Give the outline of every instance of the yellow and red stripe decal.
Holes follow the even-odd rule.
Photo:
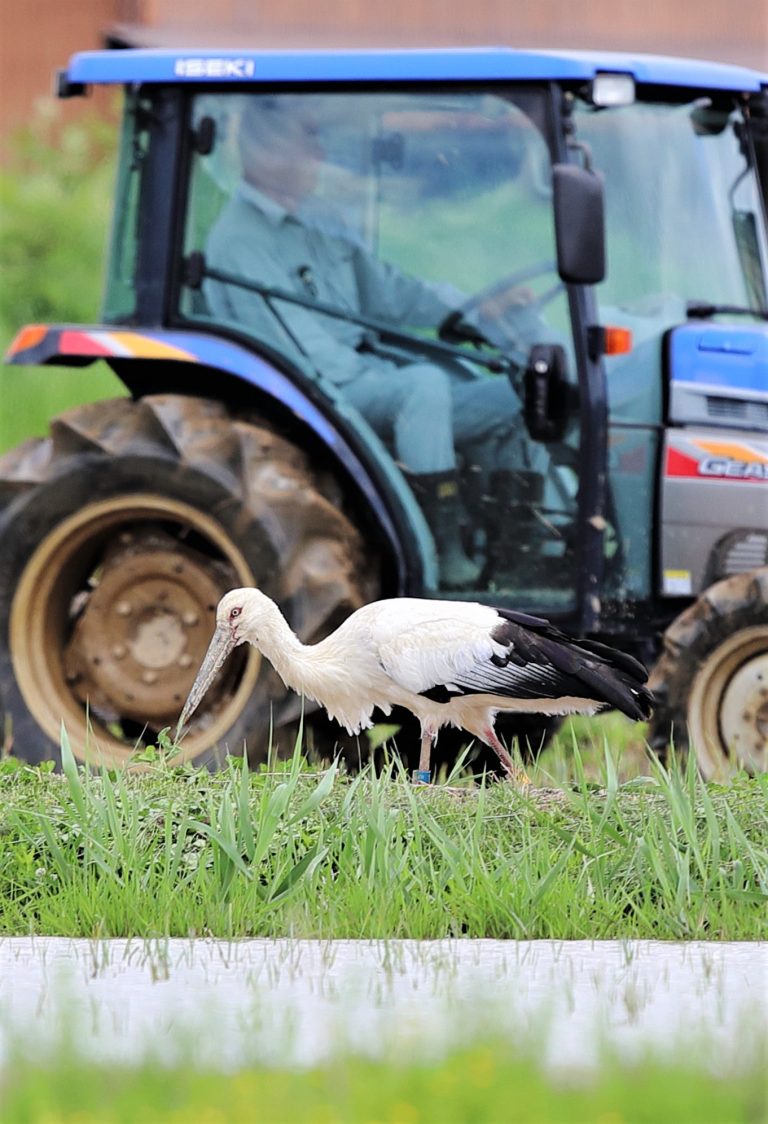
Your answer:
[[[135,331],[54,327],[48,325],[30,324],[21,329],[7,350],[7,359],[39,347],[49,335],[55,343],[55,350],[57,354],[99,357],[117,357],[148,358],[197,362],[198,358],[192,351],[169,343],[155,336]]]
[[[188,361],[196,361],[196,356],[190,352],[143,333],[119,330],[98,330],[62,329],[59,344],[62,353],[76,353],[98,356],[170,359]]]
[[[752,443],[744,441],[703,439],[699,438],[684,441],[691,452],[669,445],[666,450],[665,473],[666,477],[677,477],[752,482],[768,482],[768,448],[764,451]]]

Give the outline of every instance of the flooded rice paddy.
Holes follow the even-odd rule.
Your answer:
[[[552,1071],[593,1068],[608,1049],[625,1059],[690,1050],[714,1072],[752,1064],[768,1023],[768,943],[587,942],[464,940],[459,941],[165,940],[77,940],[61,938],[0,939],[0,1061],[19,1049],[41,1053],[67,1044],[91,1059],[137,1063],[149,1057],[230,1070],[249,1064],[307,1066],[348,1051],[369,1056],[438,1057],[458,1043],[489,1036],[510,1039],[519,1049],[534,1051]]]

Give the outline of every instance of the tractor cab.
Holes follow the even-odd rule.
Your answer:
[[[238,83],[184,83],[172,89],[139,84],[128,94],[116,223],[105,306],[107,322],[147,323],[158,312],[158,267],[168,269],[161,313],[165,323],[234,340],[281,368],[341,428],[377,480],[411,543],[402,589],[445,596],[479,597],[591,622],[595,600],[624,605],[682,591],[676,573],[693,568],[671,552],[660,578],[651,536],[670,387],[689,373],[671,368],[670,335],[679,327],[738,322],[741,331],[763,331],[768,253],[745,101],[728,92],[636,82],[630,73],[599,73],[590,81],[536,82],[523,68],[515,82],[423,82],[386,87],[321,83],[255,88]],[[169,119],[184,122],[171,183]],[[742,400],[745,387],[738,382],[723,394]]]

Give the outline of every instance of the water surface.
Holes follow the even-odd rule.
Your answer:
[[[543,1058],[550,1070],[596,1066],[607,1044],[625,1058],[690,1049],[715,1072],[750,1064],[768,1023],[768,943],[585,942],[465,940],[456,941],[166,940],[89,941],[60,938],[0,939],[0,1060],[21,1044],[37,1052],[57,1048],[64,1037],[91,1058],[137,1062],[149,1056],[229,1069],[247,1064],[310,1065],[349,1050],[369,1055],[436,1056],[477,1036],[500,1035]]]

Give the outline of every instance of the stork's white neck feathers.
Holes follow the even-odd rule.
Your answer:
[[[367,660],[364,654],[350,667],[349,650],[344,643],[344,626],[317,644],[305,645],[292,630],[277,606],[265,597],[260,599],[257,614],[245,608],[240,633],[241,637],[255,646],[269,660],[284,683],[299,694],[319,703],[352,734],[371,725],[370,715],[376,704],[390,711],[386,696],[375,690],[381,670],[373,654]]]

